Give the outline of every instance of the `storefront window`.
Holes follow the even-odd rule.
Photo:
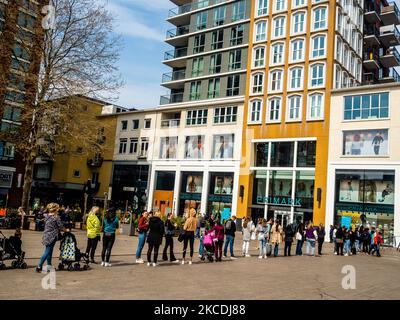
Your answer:
[[[268,157],[269,143],[257,143],[256,146],[256,164],[255,162],[256,167],[267,167],[268,165]]]
[[[257,170],[254,176],[253,185],[253,203],[258,204],[264,204],[264,199],[266,195],[267,174],[267,171],[263,171]]]
[[[213,138],[213,149],[212,158],[215,159],[231,159],[233,158],[234,146],[234,135],[232,134],[228,134],[226,135],[215,135]]]
[[[162,137],[160,143],[160,158],[163,159],[174,159],[178,156],[177,155],[178,137]]]
[[[316,151],[316,141],[300,141],[298,142],[297,153],[297,167],[315,167]]]
[[[313,209],[314,189],[314,183],[315,175],[314,171],[296,171],[296,180],[295,199],[295,203],[303,209]]]
[[[181,191],[179,196],[180,202],[179,211],[180,215],[185,215],[188,213],[190,208],[194,208],[197,212],[200,208],[201,202],[201,197],[203,181],[203,173],[199,172],[182,172],[181,177]]]
[[[234,182],[233,177],[234,177],[233,173],[210,173],[210,188],[208,200],[208,207],[209,213],[212,213],[220,215],[224,218],[231,216],[232,204],[233,182]]]
[[[156,190],[172,191],[174,190],[175,180],[175,172],[162,171],[158,171],[157,173],[156,171]]]
[[[335,224],[355,228],[361,226],[371,228],[379,228],[383,234],[384,244],[392,244],[392,238],[394,230],[394,202],[395,188],[394,190],[395,175],[394,171],[386,170],[336,170],[336,176],[335,215],[334,220]]]
[[[187,136],[185,140],[185,158],[188,159],[202,159],[204,155],[204,136],[198,135],[200,136]]]
[[[291,202],[292,186],[292,179],[293,181],[292,171],[277,171],[273,170],[275,171],[270,171],[269,182],[270,185],[268,194],[270,198],[268,202],[276,204],[290,204],[289,199]]]
[[[293,167],[294,142],[272,142],[271,145],[271,167]]]

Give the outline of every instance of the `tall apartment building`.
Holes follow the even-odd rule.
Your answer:
[[[396,47],[400,44],[400,33],[397,27],[400,22],[400,12],[398,7],[394,1],[390,3],[385,0],[364,0],[364,32],[363,83],[368,84],[395,82],[400,82],[400,76],[394,68],[400,65],[400,55]]]
[[[20,125],[20,116],[24,106],[29,106],[35,98],[40,61],[36,54],[43,38],[41,23],[41,8],[49,2],[45,0],[16,0],[10,1],[0,0],[0,112],[1,130],[5,131]],[[7,205],[13,207],[19,206],[22,192],[22,179],[24,167],[21,157],[16,153],[13,145],[6,141],[0,141],[0,207]]]

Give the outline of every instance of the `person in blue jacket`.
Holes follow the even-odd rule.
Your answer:
[[[102,258],[101,266],[111,267],[110,260],[111,251],[115,241],[115,237],[116,231],[119,227],[119,220],[117,216],[114,208],[107,209],[106,215],[103,226],[103,247],[101,256]]]

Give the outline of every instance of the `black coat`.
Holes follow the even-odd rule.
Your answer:
[[[149,223],[149,232],[147,237],[147,241],[149,244],[156,245],[161,245],[164,233],[164,225],[161,219],[157,217],[151,217]]]

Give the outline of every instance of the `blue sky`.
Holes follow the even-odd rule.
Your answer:
[[[123,36],[124,48],[121,54],[119,65],[120,71],[125,82],[125,86],[120,91],[120,95],[119,100],[115,103],[127,107],[146,108],[158,106],[160,95],[168,93],[166,89],[160,86],[162,73],[171,71],[161,63],[164,51],[168,50],[173,48],[163,42],[165,39],[166,30],[174,27],[165,21],[169,10],[175,5],[167,0],[107,0],[107,6],[111,13],[115,15],[116,23],[115,31]]]

